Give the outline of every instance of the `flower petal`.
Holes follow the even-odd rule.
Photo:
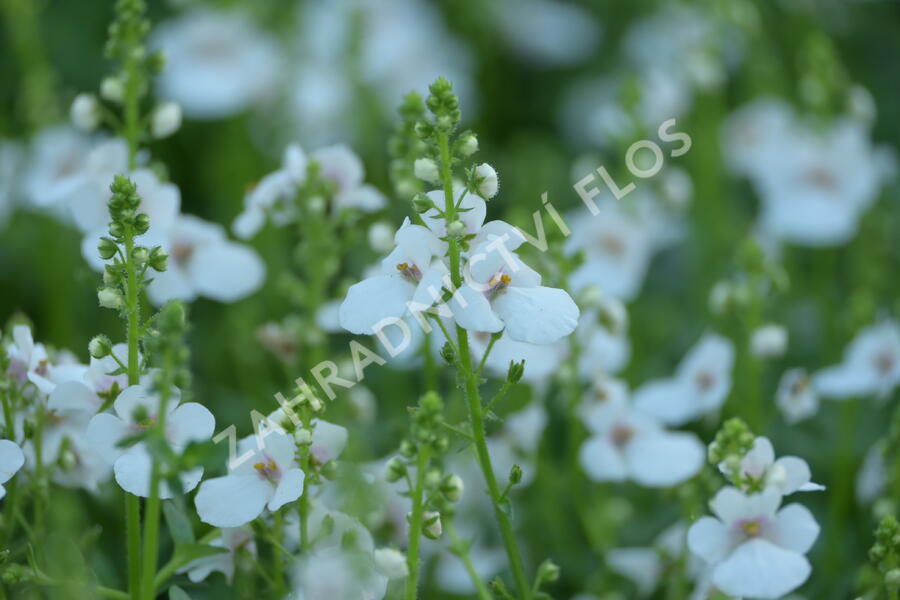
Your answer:
[[[350,287],[346,297],[339,309],[339,318],[342,327],[354,334],[371,335],[375,334],[375,327],[385,319],[394,318],[401,319],[407,309],[407,303],[412,297],[414,286],[397,275],[379,275],[364,280]]]
[[[456,291],[448,302],[453,317],[459,326],[471,332],[486,332],[493,333],[503,330],[504,324],[494,312],[490,303],[483,293],[468,285],[463,285]]]
[[[658,431],[636,435],[625,448],[624,455],[632,478],[641,485],[663,487],[670,487],[686,481],[698,473],[705,461],[706,454],[704,445],[692,433]]]
[[[627,475],[626,466],[622,456],[606,437],[595,436],[588,439],[581,447],[579,453],[579,461],[589,478],[596,481],[624,481]]]
[[[170,442],[177,447],[183,447],[192,441],[203,441],[209,439],[213,434],[215,427],[215,419],[211,412],[199,403],[189,402],[176,407],[167,417],[167,436]]]
[[[102,413],[93,417],[88,426],[86,434],[88,443],[101,458],[110,465],[123,454],[124,449],[117,447],[118,442],[128,434],[128,426],[124,421],[116,416],[108,413]]]
[[[730,551],[739,538],[731,529],[715,518],[708,516],[703,516],[690,526],[687,535],[687,543],[690,551],[708,563],[713,564],[722,560]]]
[[[257,253],[250,247],[228,241],[198,246],[190,260],[187,270],[190,278],[194,283],[199,294],[208,298],[222,302],[233,302],[252,294],[262,285],[265,275],[265,265]]]
[[[510,287],[492,302],[497,315],[504,321],[508,335],[513,339],[536,344],[549,344],[573,332],[578,323],[579,309],[567,292],[561,289],[540,286],[526,288]]]
[[[763,539],[757,538],[743,543],[726,559],[714,568],[712,582],[721,591],[731,596],[769,599],[780,598],[803,584],[809,576],[811,568],[807,559],[802,555],[779,547]]]
[[[283,472],[282,476],[268,505],[269,510],[273,511],[277,510],[284,505],[299,498],[303,491],[304,481],[304,472],[298,468],[294,468]]]
[[[810,549],[817,538],[820,531],[820,527],[808,509],[800,504],[790,504],[777,512],[775,526],[770,540],[783,548],[804,554]]]
[[[201,520],[206,523],[218,527],[235,527],[248,523],[258,517],[274,494],[273,486],[255,474],[241,475],[233,475],[211,479],[202,483],[195,499],[195,504]]]
[[[23,465],[25,460],[24,454],[17,444],[9,440],[0,440],[0,484],[7,482]]]
[[[634,394],[634,407],[640,411],[657,418],[666,425],[675,426],[681,425],[695,418],[697,414],[697,407],[695,399],[690,390],[683,382],[675,378],[667,378],[648,382],[637,389]]]

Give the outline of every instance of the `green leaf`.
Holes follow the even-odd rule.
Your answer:
[[[172,585],[169,589],[169,595],[168,593],[169,600],[191,600],[189,595],[185,592],[177,585]]]
[[[226,548],[219,547],[203,544],[192,543],[190,544],[180,544],[176,545],[172,561],[175,565],[176,570],[198,559],[228,552]]]
[[[162,506],[164,517],[173,540],[177,545],[192,544],[196,542],[190,519],[185,514],[179,505],[172,501],[165,501]]]

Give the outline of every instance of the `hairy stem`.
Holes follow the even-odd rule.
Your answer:
[[[428,447],[423,445],[419,449],[416,474],[416,483],[411,495],[412,513],[408,535],[407,563],[409,571],[406,583],[406,600],[415,600],[417,592],[420,565],[419,550],[423,521],[424,507],[423,499],[425,482],[425,471],[427,467],[430,453]]]

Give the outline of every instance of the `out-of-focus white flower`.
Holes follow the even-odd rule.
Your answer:
[[[377,569],[385,576],[391,579],[405,578],[409,573],[406,557],[402,552],[392,548],[379,548],[374,551],[374,558]]]
[[[169,257],[166,271],[155,274],[147,289],[150,300],[158,306],[172,299],[190,301],[200,296],[223,302],[234,302],[254,293],[262,285],[265,275],[265,265],[253,248],[229,240],[223,227],[193,216],[183,214],[178,216],[161,243]]]
[[[782,496],[777,490],[769,488],[758,494],[745,495],[730,486],[719,491],[710,504],[716,518],[704,516],[692,525],[688,534],[688,544],[691,551],[706,561],[712,569],[712,584],[721,591],[731,596],[772,599],[781,597],[803,584],[809,578],[811,567],[805,555],[818,537],[819,527],[809,511],[799,504],[792,504],[778,510]]]
[[[380,221],[371,225],[368,231],[367,237],[370,247],[375,251],[381,253],[390,251],[393,247],[393,228],[387,223]]]
[[[180,568],[177,573],[187,573],[189,580],[195,583],[205,580],[212,572],[217,571],[223,573],[229,584],[232,582],[237,564],[241,553],[247,553],[251,560],[255,560],[257,553],[254,533],[250,527],[240,527],[236,528],[222,528],[220,534],[208,544],[214,547],[225,548],[227,552],[204,557],[193,561]]]
[[[16,474],[23,465],[25,460],[24,455],[22,451],[17,444],[9,440],[0,440],[0,499],[6,495],[6,491],[2,484],[4,484]]]
[[[793,116],[791,108],[786,102],[776,98],[762,97],[744,105],[731,114],[724,123],[722,130],[721,147],[727,162],[733,172],[749,176],[764,173],[771,168],[775,168],[775,163],[784,153],[784,145],[788,143],[787,138],[793,125]]]
[[[33,206],[44,208],[53,208],[63,217],[68,218],[68,202],[78,194],[83,183],[82,172],[93,144],[91,137],[69,126],[55,126],[39,130],[31,144],[22,183],[25,200]]]
[[[813,375],[813,384],[817,392],[823,397],[842,399],[850,397],[871,395],[881,398],[886,398],[900,382],[900,325],[895,321],[889,319],[863,329],[852,341],[845,350],[842,363],[819,371]]]
[[[668,425],[679,425],[716,410],[723,404],[731,388],[734,359],[734,347],[731,341],[716,334],[706,334],[687,354],[680,364],[674,377],[650,381],[635,391],[635,405],[638,409],[655,416]]]
[[[265,508],[274,511],[300,497],[304,486],[304,472],[297,464],[295,458],[296,449],[293,436],[275,431],[266,431],[263,450],[258,449],[256,437],[251,436],[240,441],[238,445],[238,456],[242,457],[249,451],[253,456],[230,470],[228,475],[207,480],[202,483],[195,499],[196,508],[202,521],[216,527],[236,527],[246,524],[258,517]]]
[[[531,65],[564,66],[577,64],[593,55],[601,39],[601,27],[589,11],[577,5],[553,0],[522,0],[515,2],[504,1],[495,5],[495,19],[507,43]]]
[[[170,136],[180,128],[182,120],[182,114],[180,106],[174,102],[164,102],[155,108],[152,116],[151,131],[154,137],[159,138],[164,138]]]
[[[641,596],[648,596],[656,589],[664,567],[662,559],[658,551],[653,548],[636,548],[613,548],[605,553],[605,562],[609,568],[626,577],[634,582]]]
[[[856,476],[855,496],[861,504],[868,504],[873,502],[883,494],[887,483],[888,473],[888,466],[885,459],[885,444],[883,439],[874,444],[867,450],[861,466]]]
[[[488,199],[493,198],[497,193],[499,189],[499,180],[495,169],[490,165],[486,163],[482,163],[475,168],[475,178],[478,192],[483,198]]]
[[[6,348],[6,353],[9,360],[8,374],[12,377],[13,381],[21,385],[31,381],[43,394],[49,394],[55,386],[53,371],[54,367],[50,361],[47,351],[43,344],[34,342],[31,330],[27,325],[15,325],[12,332],[13,338]]]
[[[112,102],[120,103],[124,98],[124,86],[120,78],[113,77],[107,77],[102,80],[100,88],[100,93],[101,97]]]
[[[522,380],[535,385],[545,384],[558,368],[568,353],[567,343],[563,340],[550,344],[534,344],[514,340],[505,331],[494,344],[485,364],[486,371],[498,377],[505,377],[511,361],[515,362],[526,361]],[[474,332],[469,334],[470,345],[474,360],[480,361],[489,343],[491,335],[484,332]],[[443,335],[434,336],[436,341],[441,340],[435,347],[440,348],[444,340]],[[451,334],[456,332],[450,327]]]
[[[594,285],[610,296],[626,301],[633,299],[637,294],[643,282],[652,255],[653,245],[650,232],[635,216],[626,213],[611,203],[599,204],[600,212],[594,216],[586,210],[580,211],[568,219],[572,233],[565,243],[565,249],[569,256],[584,250],[585,260],[570,276],[570,283],[573,291],[578,291],[589,285]]]
[[[752,334],[750,343],[752,352],[755,356],[763,358],[770,358],[782,356],[786,350],[788,342],[788,332],[783,326],[776,324],[766,324],[756,329]]]
[[[758,489],[773,488],[783,495],[788,495],[798,491],[823,491],[825,487],[811,482],[811,473],[808,464],[801,458],[793,456],[785,456],[776,460],[773,447],[768,438],[764,437],[757,437],[751,449],[745,454],[740,463],[739,472],[742,483],[752,489]],[[727,466],[723,463],[718,466],[723,472],[727,471]]]
[[[340,144],[321,148],[311,152],[310,159],[319,164],[321,177],[334,183],[336,187],[333,208],[337,211],[350,208],[357,209],[363,212],[373,212],[382,208],[386,202],[384,196],[373,186],[364,183],[365,170],[362,161],[349,147]]]
[[[787,371],[783,374],[776,392],[776,403],[788,423],[794,423],[815,415],[819,407],[819,400],[818,395],[807,372],[803,369],[796,368]]]
[[[427,158],[419,158],[414,161],[414,173],[416,177],[426,182],[434,184],[438,183],[440,179],[440,174],[437,165],[433,159]]]
[[[73,125],[83,131],[88,132],[93,131],[99,123],[100,118],[98,101],[94,95],[86,93],[82,93],[77,95],[72,104],[70,110],[70,115]]]
[[[582,313],[576,333],[581,344],[581,352],[578,366],[581,376],[586,379],[595,379],[600,376],[617,374],[628,362],[631,350],[628,335],[628,318],[627,311],[623,303],[611,297],[602,297],[597,307],[585,309]]]
[[[590,478],[599,481],[617,481],[632,480],[642,485],[653,487],[668,487],[679,484],[694,476],[702,467],[705,456],[704,447],[694,434],[667,431],[651,417],[633,409],[626,400],[611,396],[608,401],[597,401],[586,406],[582,412],[582,418],[594,435],[582,445],[579,455],[581,465]]]
[[[99,455],[112,464],[116,481],[127,492],[143,497],[149,496],[152,465],[152,458],[145,442],[141,441],[129,447],[123,448],[118,446],[120,441],[148,428],[158,419],[161,399],[158,394],[149,390],[149,382],[127,387],[120,393],[113,404],[115,414],[101,413],[92,418],[87,429],[88,441]],[[214,417],[204,406],[193,402],[179,404],[178,392],[174,388],[167,406],[165,438],[175,452],[181,452],[191,441],[204,441],[212,436],[215,425]],[[185,492],[192,490],[202,477],[202,466],[180,474],[181,485]],[[173,493],[166,482],[162,481],[159,486],[159,498],[173,498]]]
[[[105,163],[91,178],[94,185],[92,192],[81,195],[70,203],[70,208],[75,222],[85,235],[82,244],[82,254],[91,266],[98,271],[102,270],[105,263],[97,253],[97,244],[102,236],[107,236],[110,219],[107,204],[110,196],[109,185],[115,173],[121,173],[126,169],[117,170],[119,156],[126,161],[127,151],[122,140],[114,140],[95,149],[90,156]],[[134,182],[141,200],[138,211],[149,215],[150,229],[137,239],[139,244],[147,246],[161,243],[178,218],[181,201],[179,189],[173,183],[161,181],[154,172],[148,169],[139,169],[127,175]],[[106,161],[106,151],[116,156]]]
[[[440,291],[445,271],[437,266],[432,266],[432,259],[443,254],[443,244],[433,232],[422,225],[414,225],[407,218],[395,235],[395,249],[382,261],[380,274],[367,278],[351,287],[339,310],[340,325],[352,333],[372,335],[379,324],[383,325],[385,319],[400,319],[409,313],[409,302],[423,310],[439,299],[433,296],[429,288]]]
[[[161,97],[172,99],[180,105],[188,117],[199,119],[217,119],[233,115],[251,106],[271,94],[276,83],[279,66],[279,54],[275,41],[256,27],[243,15],[237,12],[217,12],[204,8],[196,8],[156,27],[152,41],[153,46],[162,50],[166,57],[166,67],[158,79]]]

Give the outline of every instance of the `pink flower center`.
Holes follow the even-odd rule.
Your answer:
[[[404,262],[396,265],[396,269],[400,272],[401,276],[407,281],[416,285],[421,280],[422,274],[419,268],[414,264]]]
[[[258,462],[253,465],[254,468],[257,472],[261,479],[267,480],[272,483],[275,483],[280,480],[281,474],[277,464],[270,458],[264,462]]]
[[[496,274],[488,281],[488,288],[485,294],[488,299],[491,300],[506,290],[513,279],[508,274]]]
[[[737,525],[742,532],[748,537],[753,538],[757,537],[761,534],[764,523],[763,518],[756,518],[754,519],[747,519],[738,521]]]

